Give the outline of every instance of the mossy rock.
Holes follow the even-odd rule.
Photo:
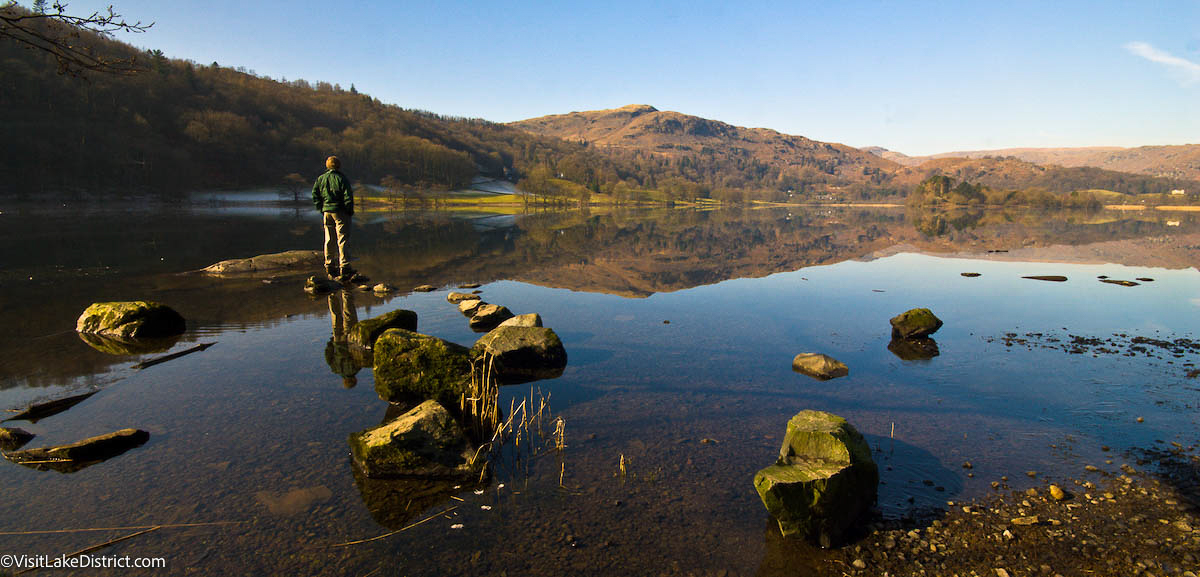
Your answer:
[[[476,453],[472,449],[462,427],[441,404],[429,399],[388,424],[350,434],[349,443],[355,462],[366,476],[374,478],[403,477],[451,478],[470,476],[480,471],[483,462],[471,463]]]
[[[911,338],[926,337],[934,333],[942,327],[943,322],[927,308],[915,308],[907,311],[890,319],[893,338]]]
[[[783,536],[808,538],[825,547],[840,543],[857,520],[876,500],[878,485],[878,469],[872,460],[869,447],[860,433],[842,417],[821,411],[802,411],[789,421],[783,445],[776,463],[759,471],[755,476],[754,485],[766,508],[777,522]]]
[[[402,329],[393,328],[386,331],[376,339],[373,351],[375,388],[381,399],[386,401],[401,400],[415,396],[425,399],[437,399],[447,404],[456,405],[470,386],[471,364],[468,348],[434,337]]]
[[[491,369],[501,382],[508,384],[560,376],[567,363],[567,354],[557,334],[551,328],[516,326],[499,326],[481,337],[471,349],[472,359],[490,355]]]
[[[76,330],[81,333],[91,333],[123,339],[165,337],[183,333],[186,329],[186,323],[181,315],[166,305],[150,301],[128,301],[95,303],[89,306],[77,320]]]
[[[417,313],[410,310],[398,309],[373,318],[361,321],[351,327],[348,336],[348,341],[352,344],[366,348],[372,348],[376,339],[385,331],[392,328],[397,328],[412,331],[417,331],[418,318]]]

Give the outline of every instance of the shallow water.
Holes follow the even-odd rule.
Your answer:
[[[386,297],[355,292],[352,305],[359,320],[401,307],[418,312],[421,331],[469,346],[478,336],[444,296],[461,282],[481,282],[484,298],[519,313],[538,312],[565,342],[570,362],[561,378],[503,388],[501,406],[541,393],[565,424],[565,449],[518,460],[512,447],[483,487],[421,487],[356,477],[345,438],[386,418],[367,367],[346,381],[343,366],[325,360],[331,329],[330,300],[301,293],[302,276],[276,283],[178,274],[219,260],[320,245],[316,218],[301,209],[209,199],[180,205],[31,207],[4,207],[0,219],[5,265],[0,277],[0,308],[13,322],[0,340],[0,405],[8,408],[95,388],[100,392],[64,413],[36,422],[8,422],[38,435],[30,447],[62,443],[127,427],[150,431],[148,444],[73,474],[59,474],[0,462],[0,532],[218,522],[229,524],[159,530],[105,549],[105,553],[168,559],[168,574],[440,575],[445,574],[775,574],[771,559],[808,546],[778,540],[751,483],[754,472],[774,461],[789,416],[808,407],[840,413],[867,436],[881,469],[879,506],[884,516],[901,517],[984,495],[1004,475],[1013,487],[1084,475],[1082,468],[1136,447],[1198,442],[1196,351],[1116,354],[1058,349],[1075,336],[1110,339],[1125,353],[1132,338],[1200,338],[1200,226],[1192,215],[979,213],[938,220],[893,209],[852,209],[569,213],[490,218],[378,213],[359,216],[354,234],[358,269],[402,288],[429,283],[443,290]],[[94,351],[72,332],[74,320],[90,301],[143,299],[165,301],[189,319],[189,331],[171,350],[216,341],[205,351],[142,370],[129,368],[140,359]],[[946,324],[934,337],[941,355],[924,361],[903,361],[888,350],[890,317],[916,306],[930,307]],[[125,531],[0,536],[0,553],[57,555],[133,532]],[[846,377],[821,383],[790,370],[794,354],[823,351],[852,367]],[[1153,279],[1132,288],[1101,284],[1098,277]],[[430,519],[384,539],[342,547],[330,546],[373,537]],[[1066,275],[1065,284],[1023,279],[1038,274]],[[812,573],[831,571],[811,549]]]

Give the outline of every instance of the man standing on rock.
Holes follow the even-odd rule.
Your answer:
[[[312,190],[312,198],[315,208],[322,213],[324,230],[324,260],[327,273],[331,279],[350,281],[357,273],[350,267],[347,243],[354,207],[353,191],[348,180],[340,171],[340,160],[335,156],[329,156],[326,161],[327,171],[317,178]]]

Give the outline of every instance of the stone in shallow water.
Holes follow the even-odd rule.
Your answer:
[[[537,327],[542,327],[543,325],[541,317],[538,313],[528,313],[526,314],[518,315],[501,322],[499,326]]]
[[[489,332],[478,340],[471,350],[472,357],[491,355],[491,368],[503,383],[526,382],[532,380],[558,377],[567,363],[567,354],[557,334],[550,328],[526,326],[500,326]]]
[[[10,461],[40,470],[54,470],[65,473],[70,473],[119,455],[129,450],[140,446],[148,440],[150,434],[144,430],[132,429],[124,429],[115,432],[86,439],[70,444],[46,447],[6,453],[3,455]]]
[[[809,538],[826,547],[838,544],[857,520],[876,500],[878,481],[878,470],[871,457],[869,446],[859,432],[841,417],[821,411],[803,411],[790,419],[780,455],[775,464],[759,471],[754,478],[755,487],[767,509],[779,524],[782,535]]]
[[[77,320],[76,332],[91,333],[121,339],[166,337],[183,333],[186,329],[185,320],[180,314],[164,304],[151,301],[94,302],[81,315]]]
[[[478,297],[473,294],[469,293],[456,292],[452,291],[446,297],[448,302],[452,304],[458,304],[464,301],[471,300],[478,300]]]
[[[19,428],[0,427],[0,450],[9,451],[14,451],[27,443],[35,437],[35,435]]]
[[[1064,282],[1069,279],[1065,276],[1057,275],[1032,275],[1028,276],[1024,276],[1021,278],[1027,279],[1044,281],[1055,282]]]
[[[479,331],[488,331],[495,328],[502,322],[513,317],[513,313],[503,306],[491,304],[485,304],[476,309],[469,323],[472,330]]]
[[[373,355],[375,388],[381,399],[389,402],[408,399],[414,396],[424,399],[438,399],[447,404],[456,404],[469,387],[471,370],[470,358],[465,347],[434,337],[402,329],[393,328],[386,331],[375,340]]]
[[[485,304],[483,301],[477,298],[473,298],[471,299],[464,299],[458,303],[458,308],[460,312],[467,316],[473,316],[477,309]]]
[[[893,338],[910,338],[925,337],[934,333],[943,326],[943,322],[927,308],[913,308],[890,319]]]
[[[387,424],[350,434],[349,442],[355,462],[367,477],[426,477],[430,478],[467,477],[478,474],[483,465],[483,458],[472,462],[475,455],[463,429],[442,405],[433,400],[428,400]]]
[[[366,348],[373,348],[376,339],[388,329],[397,328],[412,331],[417,331],[418,316],[416,312],[410,310],[398,309],[373,318],[361,321],[352,326],[349,332],[348,341],[352,344]]]
[[[819,353],[802,353],[795,356],[792,362],[793,370],[820,380],[827,380],[848,375],[849,369],[845,364],[829,356]]]
[[[267,254],[248,258],[234,259],[219,262],[204,268],[201,272],[212,275],[275,273],[282,270],[314,266],[319,266],[324,254],[320,251],[306,250],[294,250],[279,253]]]

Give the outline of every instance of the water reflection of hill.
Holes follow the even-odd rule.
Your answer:
[[[410,214],[370,215],[356,221],[355,238],[359,268],[378,280],[406,288],[424,284],[442,286],[509,279],[553,287],[639,297],[738,278],[752,278],[805,267],[908,251],[973,255],[1004,249],[1012,259],[1083,261],[1180,268],[1200,263],[1200,214],[983,211],[951,213],[908,212],[899,208],[794,208],[786,209],[667,210],[599,213],[572,212],[529,215],[500,221]],[[26,255],[21,274],[54,279],[43,283],[6,278],[0,308],[10,321],[0,339],[0,389],[24,385],[53,385],[82,376],[91,377],[134,360],[93,351],[73,335],[74,320],[90,302],[149,298],[171,304],[189,320],[188,342],[205,333],[279,323],[292,315],[327,314],[324,298],[314,300],[300,291],[301,276],[268,285],[255,278],[225,279],[164,273],[144,263],[149,242],[156,258],[172,247],[185,247],[187,252],[165,256],[195,268],[221,259],[318,245],[317,224],[291,217],[235,223],[239,248],[217,241],[199,243],[185,214],[166,219],[151,219],[139,234],[146,238],[122,253],[121,243],[106,243],[103,272],[74,274],[52,264],[36,269],[38,258],[60,263],[71,246],[94,246],[93,234],[85,224],[62,228],[49,256]],[[219,236],[226,229],[207,216],[196,217],[197,225]],[[381,298],[364,294],[359,305],[380,304]],[[102,218],[96,230],[111,229]]]

